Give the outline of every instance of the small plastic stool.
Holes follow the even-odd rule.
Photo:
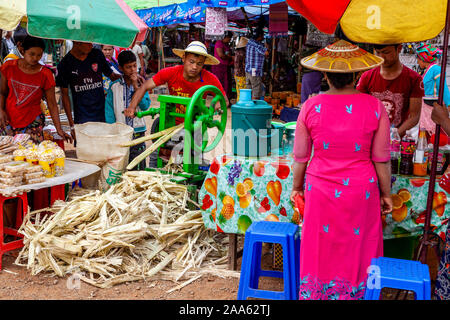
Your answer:
[[[23,247],[23,236],[17,232],[22,224],[24,218],[28,211],[28,201],[26,192],[14,197],[6,197],[0,194],[0,259],[0,271],[2,267],[2,258],[3,254],[9,251],[21,248]],[[17,208],[15,228],[7,227],[4,226],[3,215],[4,211],[3,210],[5,201],[11,199],[15,199],[19,199]],[[16,240],[6,243],[4,243],[4,235],[11,235],[15,237],[20,239]]]
[[[411,291],[415,292],[416,300],[431,300],[431,290],[430,275],[428,265],[416,261],[382,257],[372,259],[365,292],[364,300],[379,300],[382,288],[391,288]]]
[[[245,300],[249,297],[276,300],[298,300],[299,278],[299,265],[300,239],[298,231],[299,226],[292,223],[282,222],[259,221],[252,223],[245,233],[244,248],[241,269],[241,273],[237,299],[240,300]],[[261,270],[261,254],[263,241],[265,243],[278,243],[282,246],[283,256],[283,271]],[[284,278],[284,291],[271,291],[258,289],[259,277],[268,277]]]
[[[63,185],[52,186],[50,189],[50,206],[52,206],[56,200],[61,200],[65,201],[65,184],[61,184]]]
[[[36,190],[33,191],[34,196],[33,199],[33,210],[38,210],[46,208],[53,205],[56,200],[65,200],[65,184],[54,186]]]

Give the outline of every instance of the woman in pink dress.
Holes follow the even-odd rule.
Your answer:
[[[383,243],[381,214],[392,211],[392,201],[390,195],[390,125],[387,113],[382,103],[372,96],[355,91],[356,72],[380,65],[384,61],[345,41],[338,41],[315,54],[302,60],[303,66],[320,71],[333,71],[324,73],[331,90],[309,99],[305,102],[298,117],[294,145],[294,178],[291,199],[301,195],[305,200],[305,209],[301,235],[300,268],[300,299],[322,300],[335,299],[343,300],[363,298],[368,268],[372,258],[383,256]],[[314,154],[309,165],[306,165],[310,159],[313,146]],[[361,65],[361,60],[366,61],[365,65]]]

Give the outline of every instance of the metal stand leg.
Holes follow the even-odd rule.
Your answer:
[[[237,235],[235,234],[229,234],[229,250],[228,257],[229,269],[232,270],[237,270]]]

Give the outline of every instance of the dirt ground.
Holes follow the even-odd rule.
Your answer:
[[[152,280],[129,282],[104,289],[99,288],[78,280],[75,276],[62,278],[52,274],[40,274],[33,277],[25,267],[15,265],[14,262],[19,250],[15,250],[7,253],[3,256],[0,274],[0,300],[236,300],[239,284],[239,278],[233,277],[222,278],[217,276],[206,275],[199,279],[178,290],[168,293],[172,289],[181,283],[161,280]],[[283,287],[282,279],[261,278],[259,289],[276,290],[281,291]],[[262,263],[263,269],[271,269],[271,253],[267,250],[263,257]],[[241,257],[238,261],[238,270],[240,270]]]
[[[199,279],[178,290],[167,292],[181,284],[170,281],[149,279],[124,283],[105,289],[99,288],[78,280],[75,276],[60,278],[53,274],[44,273],[34,276],[24,267],[15,265],[14,262],[19,250],[15,250],[7,253],[3,256],[0,274],[0,300],[212,300],[229,301],[236,300],[239,286],[239,277],[222,277],[206,275]],[[382,289],[382,300],[414,300],[413,294],[390,289]],[[283,291],[282,279],[262,277],[259,283],[259,289],[278,291]],[[272,270],[272,253],[270,245],[264,245],[262,261],[262,268],[266,270]],[[428,262],[432,280],[436,278],[437,262],[434,253],[430,250],[428,256]],[[241,257],[237,261],[237,270],[241,269]],[[241,243],[238,248],[243,248]],[[432,283],[432,293],[434,287]]]

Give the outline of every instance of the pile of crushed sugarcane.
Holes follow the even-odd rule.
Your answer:
[[[16,260],[16,264],[28,267],[33,275],[43,272],[51,272],[61,277],[76,274],[84,281],[95,286],[104,288],[125,282],[150,278],[185,282],[171,290],[175,290],[209,273],[220,276],[238,276],[237,272],[227,271],[227,236],[205,229],[198,205],[189,199],[188,187],[170,182],[170,176],[155,172],[137,171],[124,173],[122,181],[103,193],[92,190],[73,196],[69,202],[59,201],[51,208],[29,212],[19,232],[24,233],[24,245]],[[188,210],[190,202],[195,210]],[[45,211],[54,213],[49,215]]]

